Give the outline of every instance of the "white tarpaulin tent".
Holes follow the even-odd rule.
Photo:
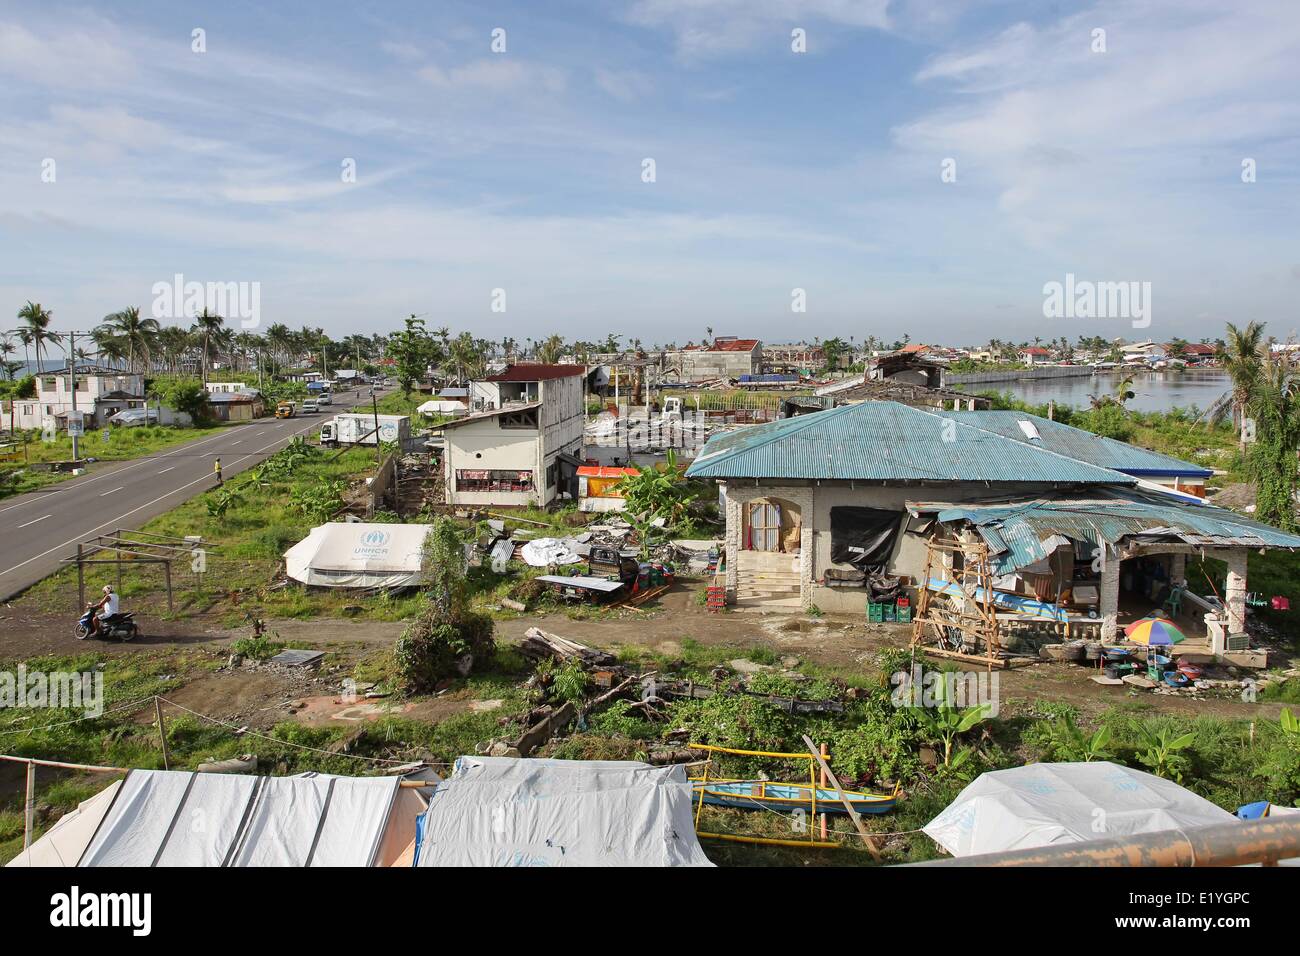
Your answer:
[[[1116,838],[1173,829],[1199,827],[1236,821],[1235,816],[1174,782],[1137,770],[1101,761],[1072,763],[1039,763],[982,774],[922,830],[956,857]]]
[[[464,403],[451,400],[439,400],[435,399],[424,402],[417,408],[417,412],[424,416],[461,417],[468,414],[468,408]]]
[[[417,789],[400,788],[400,777],[351,778],[319,775],[279,778],[209,773],[132,770],[123,781],[83,804],[65,831],[62,821],[32,845],[27,854],[33,862],[9,865],[118,866],[390,866],[415,838],[416,819],[427,805]]]
[[[332,522],[314,528],[304,540],[293,546],[284,554],[289,577],[309,585],[336,587],[401,587],[420,584],[422,548],[432,525],[352,522]]]
[[[683,767],[654,767],[636,762],[470,757],[459,757],[452,776],[438,785],[424,819],[416,866],[711,866],[695,835],[691,787]]]
[[[7,863],[7,867],[74,867],[89,844],[123,781],[114,781],[109,786],[64,815],[50,829],[14,858]]]

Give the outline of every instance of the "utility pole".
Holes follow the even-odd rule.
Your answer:
[[[70,432],[72,451],[72,459],[74,463],[79,460],[79,436],[71,427],[77,416],[76,370],[75,365],[76,358],[75,351],[75,331],[69,331],[68,335],[69,339],[68,357],[71,394],[71,408],[72,414],[69,419]],[[80,429],[81,423],[77,421],[77,428]]]
[[[374,394],[373,386],[371,387],[372,395],[372,401],[374,421],[376,456],[377,464],[382,464],[382,456],[380,444],[380,440],[379,423],[377,407],[377,398]]]

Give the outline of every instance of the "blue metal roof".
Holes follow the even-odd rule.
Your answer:
[[[1083,462],[964,423],[945,412],[921,410],[894,402],[870,401],[733,431],[712,437],[687,471],[688,477],[731,478],[1028,483],[1134,484],[1133,479],[1115,471]]]
[[[1113,487],[1098,488],[1081,494],[1063,492],[1038,498],[982,504],[974,503],[953,504],[909,502],[908,508],[917,514],[933,514],[942,522],[970,521],[990,546],[996,573],[1006,573],[1032,564],[1048,556],[1043,542],[1055,535],[1096,545],[1130,540],[1189,544],[1199,547],[1300,548],[1300,537],[1207,504],[1196,504],[1163,493]]]
[[[1141,477],[1171,477],[1178,476],[1206,478],[1213,474],[1210,469],[1086,431],[1069,425],[1019,411],[1001,410],[972,410],[946,413],[955,419],[996,433],[1020,442],[1034,445],[1082,461]],[[1020,420],[1030,422],[1039,434],[1041,441],[1032,440],[1019,425]]]

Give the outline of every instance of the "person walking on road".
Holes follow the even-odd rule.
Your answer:
[[[221,458],[216,458],[214,465],[214,473],[217,487],[223,487],[223,482]]]

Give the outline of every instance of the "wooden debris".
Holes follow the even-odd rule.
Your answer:
[[[576,659],[586,666],[599,667],[616,663],[617,659],[614,655],[593,649],[579,643],[542,630],[536,626],[527,630],[524,639],[518,646],[520,653],[534,661],[549,658],[564,662]]]

